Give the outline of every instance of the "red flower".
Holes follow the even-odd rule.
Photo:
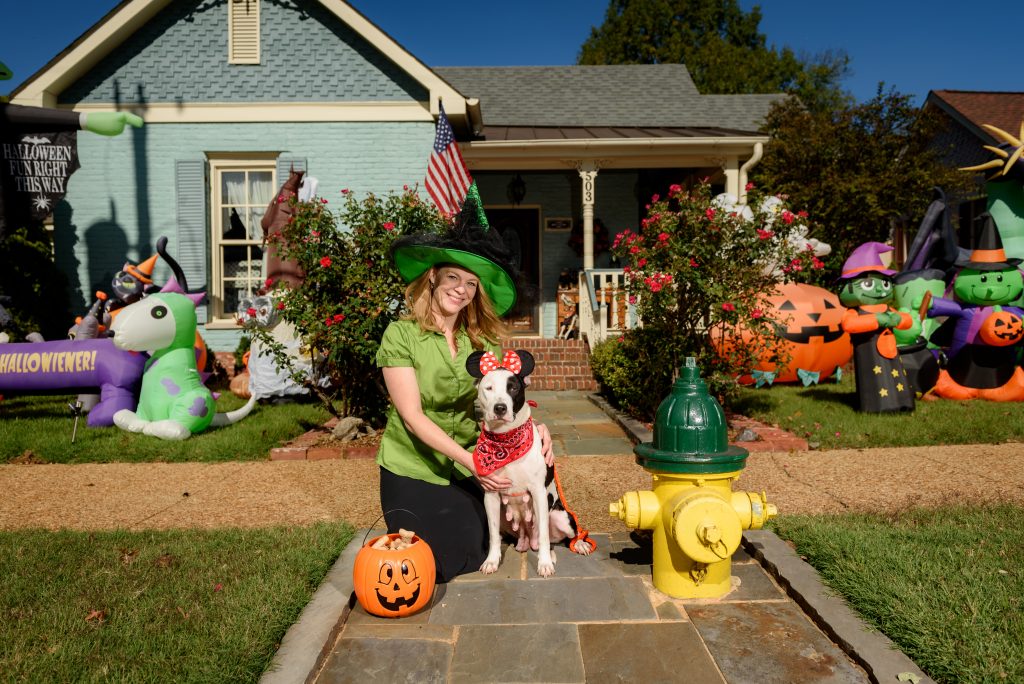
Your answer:
[[[326,268],[330,266],[332,262],[331,258],[327,256],[320,258],[320,265],[325,268]]]
[[[349,193],[349,189],[345,188],[340,190],[341,194],[346,195]]]
[[[804,210],[803,210],[799,212],[798,211],[797,216],[801,218],[807,218],[808,216],[808,212]]]
[[[792,224],[795,217],[793,213],[787,210],[783,210],[781,215],[784,222],[788,225]]]
[[[645,266],[647,262],[646,258],[642,258],[637,262],[637,266],[641,268]]]
[[[631,267],[629,266],[624,266],[623,268],[623,272],[628,274],[629,273],[631,272]]]
[[[325,321],[325,325],[329,327],[333,324],[333,322],[332,317],[328,316]]]
[[[667,232],[663,232],[659,234],[657,239],[661,242],[665,242],[669,240],[670,236]]]
[[[812,267],[817,270],[824,268],[824,262],[816,257],[812,257]]]
[[[695,259],[691,257],[689,261],[689,265],[693,268],[697,268],[698,267],[698,263]]]
[[[394,229],[395,228],[395,224],[394,223],[389,221],[384,223],[383,226],[384,229],[390,231]]]
[[[321,203],[323,204],[327,204],[328,202],[329,201],[325,198],[321,198]]]
[[[745,187],[745,191],[749,192],[751,190],[755,187],[753,183],[752,182],[748,182]]]
[[[264,284],[266,288],[270,288],[273,284],[273,279],[271,278],[267,278]]]
[[[731,312],[735,311],[735,305],[730,302],[726,302],[721,305],[722,310],[727,312]]]
[[[276,306],[277,309],[280,310],[284,310],[285,306],[284,302],[278,302]]]
[[[257,313],[256,309],[250,306],[247,310],[247,314],[252,317],[255,317]]]
[[[762,240],[770,239],[773,235],[773,232],[771,230],[761,229],[757,229],[757,233],[758,237]]]
[[[669,197],[673,197],[681,193],[683,188],[678,184],[674,184],[669,186]]]
[[[706,216],[709,220],[714,218],[715,214],[715,210],[710,207],[706,209],[705,214]]]
[[[345,320],[345,315],[343,314],[337,314],[333,316],[333,322],[336,323],[340,323]]]
[[[759,319],[763,316],[763,312],[760,309],[756,308],[751,311],[751,317],[755,319]]]
[[[658,202],[660,199],[660,195],[658,194],[654,194],[651,199],[651,202],[654,203]]]
[[[640,250],[638,246],[635,245],[630,248],[630,253],[635,254],[639,252]]]

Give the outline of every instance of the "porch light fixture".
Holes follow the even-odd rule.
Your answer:
[[[519,205],[525,197],[526,193],[526,185],[520,174],[518,172],[513,180],[510,181],[507,187],[507,196],[513,205]]]

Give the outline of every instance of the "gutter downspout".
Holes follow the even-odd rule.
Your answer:
[[[757,165],[762,158],[763,154],[763,143],[757,141],[754,145],[752,156],[739,168],[739,187],[740,195],[739,204],[746,204],[747,198],[746,191],[746,187],[748,183],[748,172]]]
[[[467,98],[466,105],[467,116],[471,132],[475,136],[481,135],[483,129],[482,114],[479,98]]]

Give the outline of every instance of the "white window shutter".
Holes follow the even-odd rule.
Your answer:
[[[228,0],[229,14],[228,20],[229,36],[229,63],[236,64],[260,64],[260,0]]]

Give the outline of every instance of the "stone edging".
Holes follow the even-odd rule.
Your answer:
[[[332,429],[338,422],[338,418],[331,418],[323,425],[310,430],[291,441],[285,446],[270,449],[269,459],[274,461],[289,460],[365,459],[372,459],[376,457],[378,446],[367,447],[349,446],[342,442],[322,443],[324,437],[330,435]]]

